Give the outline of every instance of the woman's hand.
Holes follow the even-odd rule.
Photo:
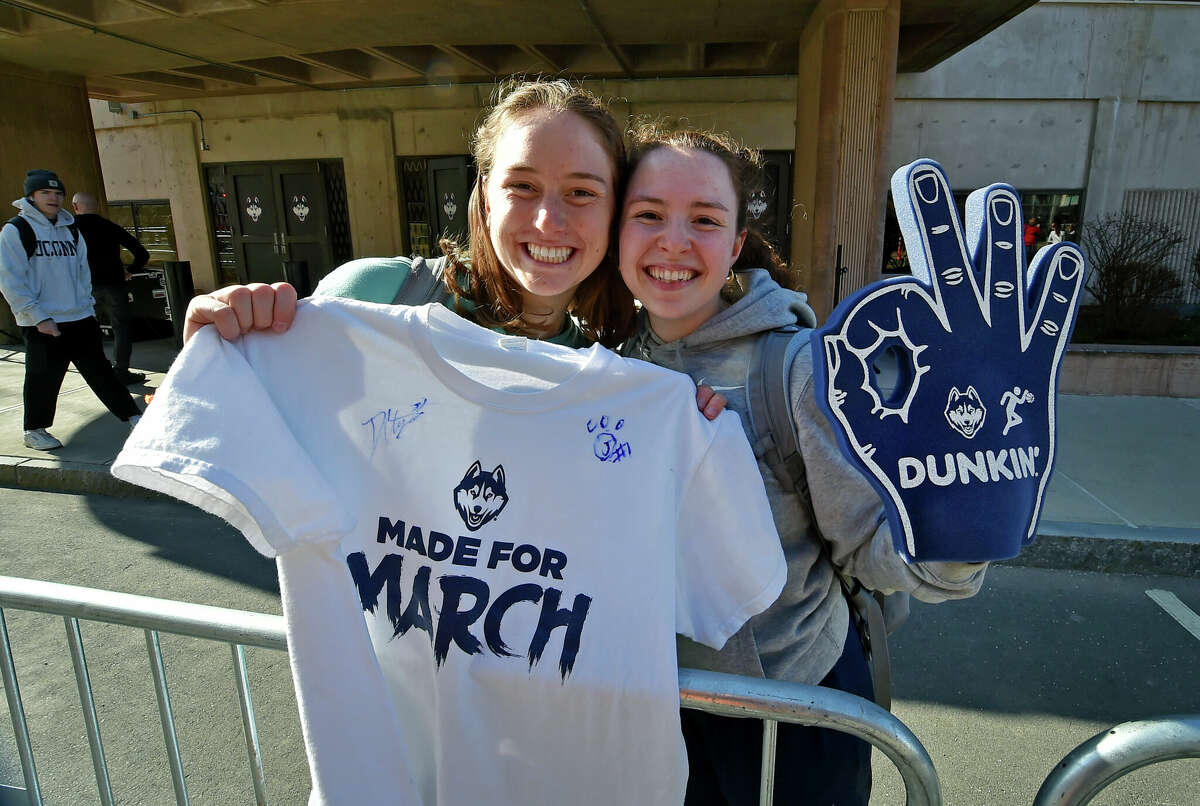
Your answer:
[[[208,294],[198,296],[192,299],[187,308],[183,338],[185,343],[203,326],[213,324],[223,338],[231,341],[252,330],[268,330],[283,333],[291,326],[296,311],[297,293],[294,287],[284,281],[269,285],[258,283],[228,286]]]
[[[728,401],[726,397],[707,386],[703,385],[697,387],[697,394],[696,398],[699,411],[710,421],[714,420],[726,407]]]

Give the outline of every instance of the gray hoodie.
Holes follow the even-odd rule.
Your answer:
[[[806,330],[789,344],[790,399],[796,423],[797,443],[806,468],[809,496],[782,489],[768,465],[760,458],[759,466],[788,564],[788,581],[781,596],[769,609],[750,620],[719,652],[679,638],[679,665],[814,684],[824,678],[841,654],[848,628],[849,610],[835,568],[880,592],[908,591],[925,602],[967,597],[977,592],[983,579],[985,564],[933,563],[908,565],[895,550],[879,497],[871,485],[843,457],[828,422],[818,408],[813,391],[811,350]],[[729,408],[739,413],[751,446],[766,434],[766,424],[756,426],[748,411],[746,387],[756,341],[766,332],[785,325],[815,326],[816,319],[803,294],[780,288],[764,270],[756,269],[736,275],[746,294],[684,339],[664,344],[651,330],[645,311],[641,312],[637,331],[621,352],[688,374],[698,384],[707,384],[726,396]]]
[[[78,321],[94,315],[91,276],[83,237],[74,238],[69,228],[74,222],[73,216],[65,210],[60,210],[53,224],[27,198],[23,197],[11,203],[30,224],[38,242],[38,248],[32,257],[28,257],[16,227],[5,225],[0,232],[0,291],[9,304],[19,326],[34,326],[46,319],[62,322]]]

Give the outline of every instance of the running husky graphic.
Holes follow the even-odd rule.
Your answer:
[[[503,466],[498,464],[490,473],[482,470],[480,461],[476,460],[467,471],[459,484],[454,491],[455,506],[469,531],[475,531],[498,516],[508,501]]]

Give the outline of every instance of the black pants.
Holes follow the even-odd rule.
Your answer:
[[[141,413],[135,401],[110,364],[103,350],[102,335],[97,320],[91,317],[78,321],[57,323],[60,333],[58,337],[43,334],[34,327],[22,327],[26,345],[26,368],[24,388],[24,429],[29,430],[49,427],[53,424],[58,395],[69,364],[73,363],[91,389],[113,414],[124,421]]]
[[[783,806],[867,806],[871,789],[870,744],[838,731],[779,722],[777,736],[774,802]],[[686,806],[755,806],[759,802],[762,726],[760,719],[723,717],[692,710],[682,710],[681,717],[690,770],[685,799]],[[874,688],[859,634],[852,617],[843,655],[820,685],[846,691],[871,700]]]
[[[97,311],[103,312],[111,325],[114,337],[114,366],[120,371],[127,371],[130,365],[132,345],[130,334],[128,293],[124,285],[94,285],[93,290]]]

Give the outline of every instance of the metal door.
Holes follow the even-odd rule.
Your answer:
[[[272,283],[283,279],[278,243],[280,204],[272,182],[271,167],[267,164],[226,165],[227,187],[233,199],[231,222],[233,231],[232,243],[240,283],[257,282]]]
[[[438,237],[452,237],[464,242],[467,234],[467,209],[470,192],[468,158],[463,157],[429,159],[429,178],[430,200],[435,211]]]
[[[313,285],[333,267],[334,259],[328,227],[328,206],[322,167],[317,161],[214,165],[208,168],[210,189],[219,185],[224,188],[229,233],[218,233],[218,248],[221,234],[229,239],[229,248],[238,283],[277,282],[285,279],[283,264],[287,261],[307,261],[310,281]]]
[[[272,166],[273,179],[281,198],[282,219],[279,223],[279,252],[281,261],[303,261],[307,263],[310,288],[333,267],[333,253],[331,241],[328,235],[328,208],[321,166],[318,162],[279,164]]]

